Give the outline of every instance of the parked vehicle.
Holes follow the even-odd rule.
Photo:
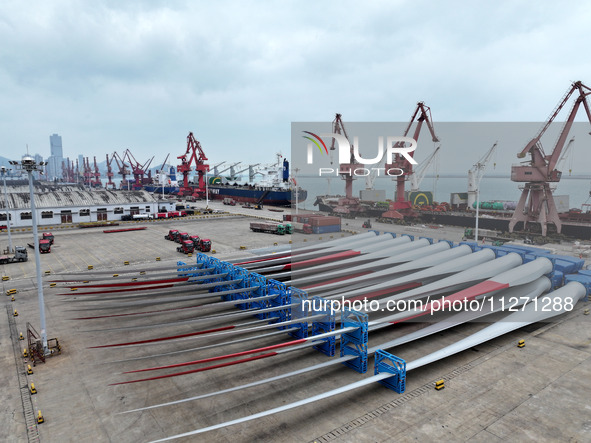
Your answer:
[[[179,252],[183,252],[185,254],[192,253],[194,250],[194,244],[192,240],[186,240],[182,241],[181,245],[177,247],[177,251]]]
[[[51,245],[55,244],[54,243],[54,235],[50,232],[45,232],[42,234],[42,238],[46,240],[49,240]]]
[[[51,244],[49,240],[46,240],[43,239],[39,240],[39,252],[43,254],[44,253],[50,253],[51,251]],[[34,244],[28,242],[28,246],[33,249],[35,248]]]
[[[176,233],[177,235],[179,231],[174,229],[170,229],[168,234],[163,237],[167,240],[174,241],[175,239]]]
[[[211,251],[211,241],[208,239],[199,239],[197,249],[202,252],[207,252]]]
[[[180,243],[181,243],[186,240],[189,240],[189,234],[185,232],[179,232],[175,239],[175,242]]]
[[[15,246],[15,252],[13,256],[5,255],[0,256],[0,264],[6,264],[18,262],[24,262],[28,261],[28,253],[26,248],[22,246]]]
[[[286,234],[285,225],[276,223],[268,222],[250,222],[250,229],[255,232],[263,232],[276,234],[281,235]]]
[[[197,248],[200,237],[197,235],[191,235],[189,238],[189,240],[193,241],[195,248]]]

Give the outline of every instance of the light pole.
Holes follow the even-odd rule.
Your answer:
[[[0,170],[3,180],[4,192],[5,202],[6,216],[7,224],[7,228],[9,244],[9,253],[12,253],[13,249],[12,241],[11,237],[10,218],[9,210],[8,205],[7,191],[6,180],[6,174],[11,170],[1,166]]]
[[[209,202],[208,193],[208,172],[206,169],[205,173],[205,177],[206,193],[206,210],[208,207]]]
[[[42,162],[36,163],[34,159],[27,154],[20,162],[16,161],[10,161],[10,164],[28,173],[31,207],[33,227],[35,259],[36,267],[36,275],[40,316],[40,331],[44,355],[49,353],[45,320],[45,314],[43,290],[41,270],[38,232],[36,208],[33,189],[33,172],[42,171],[47,162]]]

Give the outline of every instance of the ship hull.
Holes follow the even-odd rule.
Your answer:
[[[270,189],[272,190],[259,189],[252,187],[236,186],[221,186],[209,185],[209,192],[210,198],[220,200],[227,198],[231,198],[237,202],[244,203],[258,203],[261,198],[264,205],[281,206],[291,206],[295,201],[295,196],[292,201],[292,191],[286,190]],[[298,202],[302,202],[307,199],[307,190],[299,190]]]

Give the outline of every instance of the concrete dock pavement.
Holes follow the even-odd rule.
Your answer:
[[[573,311],[550,324],[537,324],[511,333],[410,373],[405,394],[397,394],[379,384],[302,408],[179,441],[276,442],[341,442],[442,441],[499,441],[503,440],[584,441],[591,439],[591,388],[587,382],[591,375],[591,316],[583,314],[590,302],[580,302]],[[148,347],[88,349],[99,344],[127,341],[131,333],[105,329],[120,325],[130,326],[146,324],[147,319],[75,321],[70,319],[81,314],[71,310],[83,304],[65,303],[60,289],[45,287],[48,336],[59,338],[63,353],[35,366],[27,380],[35,383],[38,393],[31,397],[35,410],[41,410],[46,422],[37,426],[40,442],[140,442],[157,439],[266,410],[350,383],[365,377],[344,366],[225,395],[137,413],[118,414],[128,410],[197,395],[253,381],[326,361],[327,357],[313,350],[299,351],[274,358],[272,362],[256,361],[206,372],[136,384],[113,386],[108,384],[130,379],[123,371],[170,363],[170,358],[157,357],[144,361],[112,362],[143,355]],[[147,230],[105,235],[100,228],[54,232],[57,240],[50,254],[41,255],[42,270],[51,270],[50,275],[75,270],[117,271],[159,266],[171,270],[179,260],[192,264],[195,260],[175,251],[177,244],[163,239],[169,229],[182,229],[211,239],[219,259],[251,255],[253,250],[265,247],[268,252],[288,245],[292,237],[251,233],[248,226],[252,218],[238,214],[211,218],[190,218],[145,224]],[[17,308],[16,329],[25,332],[27,321],[36,327],[39,323],[33,260],[22,264],[3,265],[2,272],[12,278],[2,283],[2,289],[18,288],[14,303],[2,293],[5,309],[0,316],[0,366],[5,384],[1,391],[0,440],[5,441],[29,441],[18,372],[26,371],[24,359],[13,351],[18,338],[11,333],[7,306]],[[392,352],[410,361],[476,332],[485,325],[476,323],[458,326],[430,337],[395,348]],[[388,328],[369,337],[372,345],[409,332],[423,326],[417,323]],[[461,228],[427,228],[433,235],[410,230],[406,233],[459,241]],[[133,332],[134,340],[193,330],[190,326]],[[190,344],[169,342],[151,345],[148,350],[155,353],[188,348]],[[221,354],[214,348],[175,356],[175,362]],[[384,226],[374,224],[373,229],[402,233],[414,227]],[[345,227],[362,232],[362,220],[344,220]],[[253,214],[281,219],[281,213],[252,210]],[[433,382],[444,377],[446,389],[434,391]],[[245,349],[243,343],[224,347],[224,351],[235,352]],[[195,340],[191,345],[216,343],[222,339]],[[13,235],[14,244],[26,241],[26,234]],[[180,316],[172,311],[160,319],[172,321]],[[515,343],[524,338],[527,345],[520,350]],[[212,202],[227,210],[235,208]],[[270,338],[261,345],[274,343]]]

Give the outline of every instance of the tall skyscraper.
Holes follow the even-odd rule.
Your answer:
[[[50,148],[51,154],[48,159],[47,172],[47,180],[62,179],[62,167],[63,157],[62,138],[57,134],[52,134],[50,137]]]

